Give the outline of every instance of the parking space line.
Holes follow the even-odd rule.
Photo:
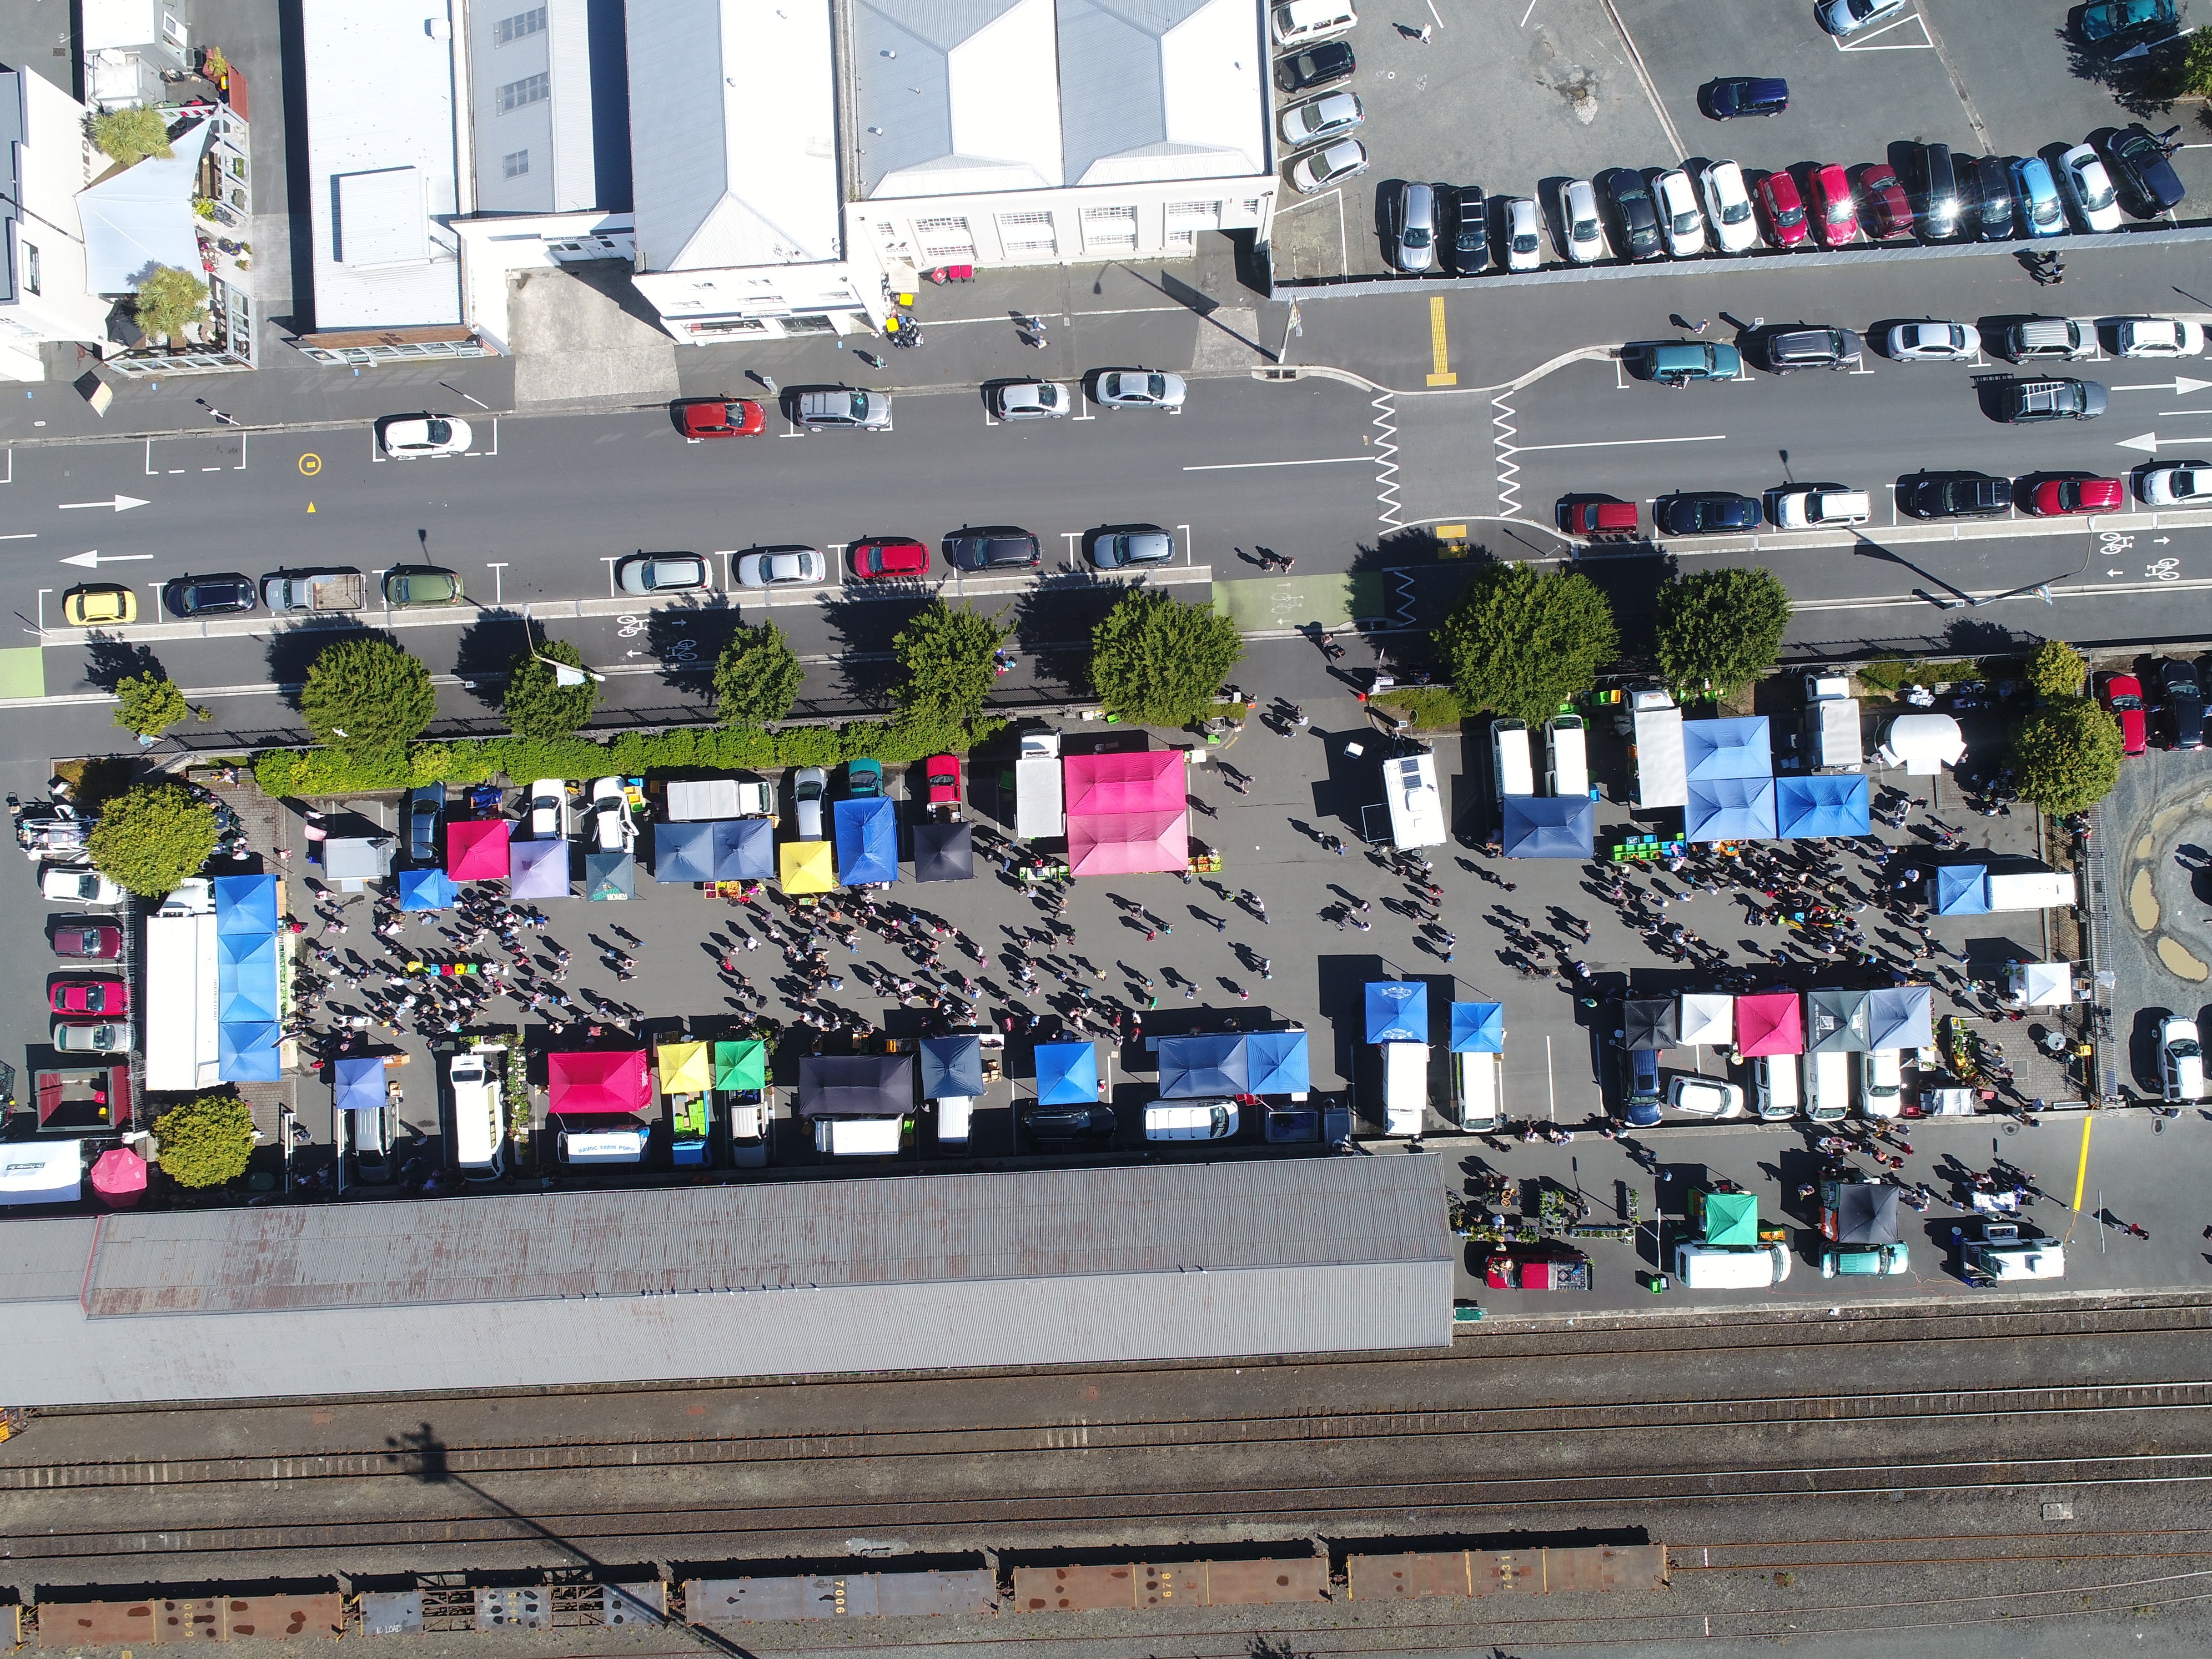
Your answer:
[[[1614,27],[1626,52],[1631,67],[1646,94],[1662,131],[1680,162],[1687,161],[1689,153],[1666,109],[1655,82],[1613,0],[1601,0],[1601,4]]]
[[[1449,371],[1445,299],[1441,295],[1431,296],[1430,303],[1430,325],[1432,364],[1425,382],[1430,387],[1456,386],[1457,375]]]

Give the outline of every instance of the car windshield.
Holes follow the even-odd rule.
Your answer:
[[[2088,211],[2100,211],[2114,204],[2115,191],[2100,170],[2096,173],[2085,173],[2080,177],[2083,186],[2084,209]]]
[[[1805,223],[1806,215],[1802,206],[1795,202],[1785,202],[1776,206],[1775,212],[1776,223],[1783,227],[1794,227]]]
[[[1720,216],[1721,223],[1733,225],[1743,222],[1751,217],[1751,209],[1747,201],[1739,200],[1724,204]]]
[[[2057,222],[2060,217],[2060,206],[2055,197],[2037,196],[2033,198],[2032,210],[2034,222],[2039,225],[2049,225]]]
[[[2193,1038],[2178,1037],[2169,1046],[2169,1052],[2178,1059],[2198,1057],[2201,1052],[2198,1042]]]
[[[1424,225],[1409,225],[1405,233],[1405,244],[1410,247],[1425,247],[1430,245],[1431,239],[1430,228]]]
[[[2131,711],[2142,709],[2144,706],[2141,697],[2132,694],[2123,693],[2113,695],[2109,701],[2113,709]]]

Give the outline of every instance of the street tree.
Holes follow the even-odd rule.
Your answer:
[[[894,647],[902,675],[893,696],[902,716],[934,715],[964,722],[979,716],[996,678],[994,656],[1013,628],[1002,614],[985,617],[966,605],[951,606],[939,598],[911,618],[895,638]]]
[[[503,708],[511,729],[520,738],[562,741],[573,737],[591,718],[600,697],[600,684],[586,673],[569,677],[578,683],[562,685],[555,663],[581,671],[583,657],[578,647],[565,641],[550,641],[526,651],[515,659],[507,684]]]
[[[168,136],[168,122],[157,109],[142,105],[112,111],[89,118],[91,141],[101,152],[126,167],[148,156],[168,160],[173,154]]]
[[[255,1146],[251,1109],[234,1094],[206,1094],[163,1113],[155,1122],[155,1133],[159,1147],[159,1167],[171,1179],[185,1188],[198,1189],[223,1185],[245,1172]]]
[[[148,335],[172,342],[181,337],[187,327],[209,315],[207,284],[188,271],[168,266],[156,266],[141,278],[134,305],[134,315],[140,328]]]
[[[732,726],[758,726],[784,719],[793,707],[805,672],[781,629],[770,620],[750,627],[739,626],[721,650],[713,680],[724,725]]]
[[[126,677],[117,682],[114,689],[118,705],[113,717],[116,725],[141,737],[154,738],[184,719],[191,710],[181,691],[170,679],[150,670],[143,675]]]
[[[2045,702],[2081,696],[2087,670],[2087,659],[2062,641],[2052,640],[2045,641],[2028,659],[2026,675],[2039,700]]]
[[[1663,673],[1676,694],[1709,690],[1717,697],[1728,698],[1774,668],[1792,609],[1786,590],[1771,572],[1753,567],[1709,569],[1671,579],[1659,589],[1656,608],[1656,656]]]
[[[136,896],[155,901],[165,897],[185,879],[198,873],[214,851],[218,832],[214,808],[177,783],[137,786],[106,801],[88,837],[88,848],[94,866]]]
[[[1092,687],[1109,714],[1123,720],[1166,726],[1188,726],[1206,718],[1226,677],[1243,655],[1243,639],[1232,620],[1217,614],[1209,602],[1185,603],[1162,592],[1134,588],[1121,599],[1093,629],[1089,670]]]
[[[435,694],[428,669],[421,660],[385,639],[362,637],[341,641],[325,648],[310,666],[301,699],[301,713],[317,741],[356,752],[398,748],[419,738],[435,714]]]
[[[2105,797],[2117,784],[2123,756],[2123,734],[2113,715],[2091,698],[2073,696],[2051,701],[2029,716],[2014,733],[2012,759],[2021,794],[2052,815],[2066,815],[2083,811]]]
[[[1477,573],[1434,636],[1463,707],[1536,724],[1591,689],[1599,669],[1617,654],[1620,640],[1608,601],[1596,586],[1577,572],[1540,572],[1534,565],[1496,563]]]

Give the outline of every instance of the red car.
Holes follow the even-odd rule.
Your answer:
[[[1788,249],[1805,244],[1809,234],[1807,215],[1794,178],[1785,172],[1775,172],[1762,178],[1756,190],[1768,223],[1770,240],[1778,247]]]
[[[1869,206],[1872,235],[1878,240],[1891,240],[1911,235],[1915,219],[1906,195],[1893,167],[1884,164],[1866,168],[1860,176],[1859,188]]]
[[[927,763],[927,804],[932,806],[958,804],[961,798],[960,762],[956,755],[947,754],[932,757]]]
[[[122,981],[107,980],[70,980],[56,983],[50,990],[50,1011],[57,1014],[93,1016],[126,1015],[130,1011],[129,987]]]
[[[2133,675],[2115,673],[2106,677],[2102,684],[2102,701],[2119,725],[2124,738],[2124,754],[2131,757],[2143,755],[2147,747],[2147,717],[2140,683]]]
[[[2119,511],[2124,504],[2124,486],[2120,480],[2096,478],[2047,479],[2034,487],[2027,509],[2038,517]]]
[[[1832,164],[1814,168],[1810,176],[1810,204],[1819,242],[1826,248],[1844,246],[1858,238],[1859,229],[1855,204],[1846,173],[1842,167]]]
[[[766,424],[763,405],[753,400],[719,398],[681,400],[674,406],[679,429],[690,439],[716,439],[761,434]]]
[[[121,956],[122,940],[120,929],[114,925],[88,921],[71,921],[55,926],[48,934],[55,956],[102,960],[114,960]]]
[[[854,572],[859,580],[919,576],[928,573],[930,555],[925,544],[912,539],[876,538],[855,543],[850,550]]]

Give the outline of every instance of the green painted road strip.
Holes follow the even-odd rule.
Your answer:
[[[1233,621],[1242,634],[1256,635],[1291,633],[1314,626],[1334,629],[1347,626],[1356,618],[1383,617],[1389,610],[1385,577],[1379,572],[1296,576],[1292,575],[1215,582],[1212,588],[1215,613]]]
[[[43,647],[36,646],[0,649],[0,700],[37,699],[46,696]]]

